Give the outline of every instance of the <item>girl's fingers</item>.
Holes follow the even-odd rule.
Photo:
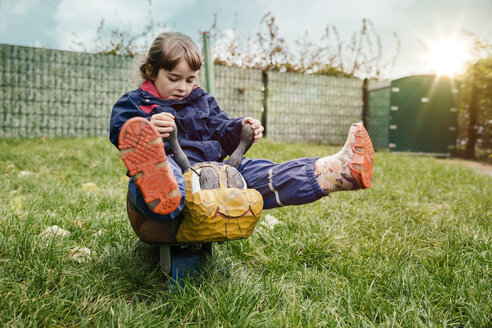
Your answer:
[[[243,119],[242,124],[243,125],[247,124],[245,123],[250,123],[252,126],[260,122],[258,120],[251,117],[247,117]]]
[[[170,118],[174,120],[175,119],[174,115],[170,114],[172,113],[163,112],[158,114],[152,116],[152,117],[161,118],[161,117],[164,118]]]
[[[156,127],[169,127],[173,128],[175,125],[175,124],[174,120],[170,119],[167,119],[157,118],[153,120],[151,120],[151,123]]]
[[[155,128],[158,130],[161,131],[169,132],[173,130],[173,126],[159,126]]]
[[[173,131],[173,127],[156,127],[156,130],[160,133],[169,133]]]

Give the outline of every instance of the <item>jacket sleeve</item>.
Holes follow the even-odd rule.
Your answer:
[[[227,113],[220,109],[214,97],[209,95],[208,104],[210,111],[209,122],[209,126],[213,132],[214,139],[218,141],[229,156],[236,148],[239,143],[241,132],[243,118],[236,118],[232,119],[228,118]]]
[[[120,131],[125,122],[134,117],[145,117],[145,113],[141,110],[129,94],[126,94],[120,98],[113,107],[111,116],[110,121],[110,133],[109,138],[112,143],[118,148],[119,139],[118,141]]]

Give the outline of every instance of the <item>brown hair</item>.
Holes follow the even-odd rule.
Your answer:
[[[157,36],[153,42],[143,62],[140,66],[140,74],[144,80],[155,78],[159,70],[162,68],[169,71],[173,70],[179,62],[183,59],[187,62],[191,69],[198,71],[202,64],[202,59],[201,55],[193,41],[187,36],[183,34],[174,32],[166,32]]]

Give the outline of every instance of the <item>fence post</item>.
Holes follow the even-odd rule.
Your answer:
[[[367,116],[368,114],[368,86],[369,82],[367,78],[366,77],[363,81],[363,86],[362,95],[363,101],[362,116],[362,120],[365,127],[367,130],[368,126]]]
[[[204,57],[205,65],[206,78],[207,92],[215,97],[215,89],[214,68],[213,61],[211,53],[210,44],[210,33],[206,30],[203,34]]]
[[[268,101],[268,72],[265,68],[265,70],[262,70],[263,93],[263,100],[262,98],[263,105],[263,109],[262,113],[261,122],[264,128],[263,135],[266,136],[267,134],[267,121]]]

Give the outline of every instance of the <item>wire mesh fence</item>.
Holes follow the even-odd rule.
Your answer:
[[[310,75],[291,73],[269,72],[268,79],[267,133],[269,138],[290,142],[316,142],[332,144],[343,144],[347,136],[351,123],[362,120],[362,91],[363,81],[359,79],[317,75]]]
[[[216,93],[215,97],[222,110],[226,111],[230,117],[244,117],[248,116],[260,118],[263,108],[262,104],[263,94],[263,87],[261,71],[252,69],[244,69],[215,65],[214,68],[216,84]],[[204,70],[200,71],[204,74]]]
[[[58,137],[107,136],[112,106],[125,92],[139,87],[136,82],[137,64],[134,59],[127,57],[81,53],[0,44],[0,137]],[[269,72],[266,126],[270,139],[294,142],[317,142],[333,144],[340,144],[344,142],[350,123],[361,120],[362,102],[362,81],[357,79],[289,73]],[[234,68],[215,65],[216,98],[221,108],[232,117],[262,117],[264,90],[262,74],[260,70]],[[198,78],[204,85],[205,77],[202,69]]]
[[[123,57],[109,56],[5,45],[0,45],[0,137],[35,137],[39,136],[60,137],[89,136],[106,136],[108,132],[108,125],[111,107],[123,92],[129,88],[132,59]]]

